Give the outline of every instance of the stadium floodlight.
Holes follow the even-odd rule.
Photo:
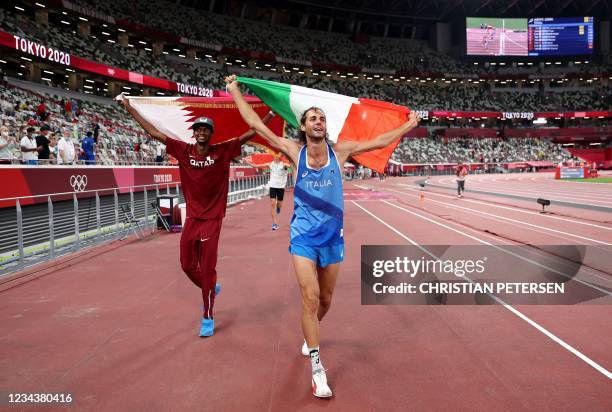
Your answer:
[[[547,199],[539,198],[538,197],[537,202],[538,204],[542,205],[542,209],[541,213],[545,213],[545,206],[549,206],[551,203],[551,201]]]

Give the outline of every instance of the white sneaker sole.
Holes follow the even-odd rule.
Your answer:
[[[308,349],[306,342],[303,343],[301,350],[302,355],[307,356],[309,356],[309,352]]]
[[[312,384],[312,392],[315,397],[322,398],[328,398],[332,397],[333,393],[329,387],[325,382],[325,385],[327,390],[326,391],[322,391],[319,393],[317,393],[317,388],[314,379],[311,380]]]

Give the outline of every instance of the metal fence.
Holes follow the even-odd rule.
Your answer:
[[[0,199],[4,202],[14,202],[14,206],[0,209],[0,275],[8,274],[28,266],[52,259],[65,254],[74,252],[86,247],[125,238],[136,229],[144,235],[152,233],[157,229],[157,216],[153,204],[160,195],[177,195],[180,203],[184,201],[180,184],[163,184],[122,187],[77,192],[57,193],[45,195]],[[267,177],[262,175],[234,179],[229,181],[228,205],[263,196],[267,193]],[[38,203],[29,205],[35,197]]]

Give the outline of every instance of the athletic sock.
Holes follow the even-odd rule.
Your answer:
[[[310,356],[311,363],[312,369],[312,373],[315,374],[324,371],[323,365],[320,359],[319,348],[319,346],[317,346],[313,348],[308,348],[308,349]]]

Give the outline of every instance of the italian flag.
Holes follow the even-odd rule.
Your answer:
[[[406,122],[410,111],[408,108],[385,102],[368,99],[351,97],[304,87],[263,80],[241,77],[237,77],[238,82],[245,85],[268,106],[294,127],[299,128],[301,116],[305,110],[313,106],[321,108],[326,115],[329,140],[333,142],[342,141],[364,141],[371,140],[380,134],[396,128]],[[382,173],[400,139],[385,148],[353,156],[355,160],[366,167]]]
[[[193,133],[190,128],[195,119],[204,116],[211,118],[216,124],[211,144],[220,143],[243,134],[248,130],[248,126],[243,120],[231,96],[226,94],[222,96],[209,98],[199,97],[132,97],[121,95],[116,97],[117,101],[125,98],[129,99],[131,106],[144,118],[166,136],[191,143],[195,142],[192,138]],[[248,96],[247,101],[260,117],[264,117],[270,109],[256,97]],[[284,132],[284,122],[282,118],[276,117],[267,125],[275,133],[282,136]],[[273,152],[265,140],[261,136],[256,136],[248,143],[264,147],[268,152]]]

